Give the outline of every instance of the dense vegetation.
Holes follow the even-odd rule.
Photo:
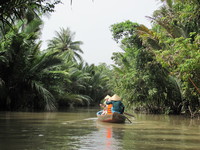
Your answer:
[[[136,110],[154,113],[177,114],[188,113],[193,117],[200,112],[200,33],[200,2],[197,0],[162,0],[163,6],[154,11],[153,15],[149,17],[152,23],[152,28],[149,29],[143,25],[129,21],[118,23],[111,26],[111,31],[114,39],[121,44],[122,52],[113,53],[112,59],[116,62],[112,67],[105,64],[95,65],[90,65],[83,61],[81,55],[83,52],[81,48],[82,41],[74,41],[74,33],[68,28],[66,29],[62,28],[55,33],[55,37],[49,40],[48,44],[48,48],[44,50],[40,48],[41,44],[40,37],[43,21],[39,18],[46,13],[52,12],[56,4],[62,1],[33,0],[35,1],[26,0],[0,1],[0,106],[0,110],[47,110],[49,111],[68,106],[81,105],[85,106],[97,104],[105,95],[116,93],[122,97],[125,105]]]
[[[62,28],[58,31],[53,39],[49,40],[48,47],[46,50],[41,50],[41,41],[39,41],[39,36],[41,32],[42,22],[39,15],[35,12],[40,12],[41,8],[47,7],[42,5],[35,8],[33,12],[28,10],[23,11],[23,15],[20,15],[19,18],[11,18],[2,23],[2,27],[0,41],[0,99],[0,110],[46,110],[51,111],[63,107],[77,105],[90,105],[95,104],[97,100],[98,102],[110,91],[107,82],[109,78],[106,76],[108,68],[105,63],[98,66],[88,64],[82,60],[81,54],[83,53],[80,47],[82,43],[81,41],[74,41],[74,33],[67,29]],[[18,16],[18,13],[11,11],[9,17],[13,17],[13,13]],[[21,1],[22,5],[29,5],[28,1]],[[2,17],[8,18],[7,13]],[[11,5],[14,1],[10,1]],[[49,9],[47,10],[51,11],[53,10]]]
[[[190,113],[192,117],[200,111],[200,85],[200,31],[200,2],[197,0],[185,1],[187,0],[163,0],[163,6],[154,12],[153,16],[149,17],[152,21],[152,29],[149,29],[143,25],[129,21],[127,21],[112,25],[111,30],[113,34],[113,37],[116,41],[121,43],[121,48],[125,51],[121,53],[114,53],[113,58],[115,62],[114,71],[115,78],[113,83],[115,83],[115,89],[126,101],[127,105],[134,106],[138,110],[142,110],[154,113],[162,113],[171,114]]]

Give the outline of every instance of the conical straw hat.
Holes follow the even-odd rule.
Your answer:
[[[118,95],[114,94],[111,98],[111,100],[116,101],[120,101],[121,99]]]
[[[110,99],[111,98],[108,94],[104,99]]]

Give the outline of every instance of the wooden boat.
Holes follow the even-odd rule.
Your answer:
[[[116,112],[112,113],[114,114],[99,115],[97,113],[98,120],[103,122],[116,123],[124,123],[126,119],[126,117],[122,114],[120,114]]]

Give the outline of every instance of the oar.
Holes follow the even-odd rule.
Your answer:
[[[131,123],[132,123],[130,119],[129,118],[125,116],[127,120]]]
[[[129,113],[124,112],[124,114],[132,117],[136,117],[135,116]]]

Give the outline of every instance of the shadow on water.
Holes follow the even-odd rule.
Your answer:
[[[0,149],[3,150],[153,150],[157,149],[168,150],[199,150],[200,144],[200,120],[192,120],[178,116],[150,115],[136,115],[136,119],[129,117],[132,123],[127,122],[124,124],[119,124],[105,123],[97,121],[96,115],[97,109],[77,109],[65,112],[44,113],[4,112],[0,113]]]

